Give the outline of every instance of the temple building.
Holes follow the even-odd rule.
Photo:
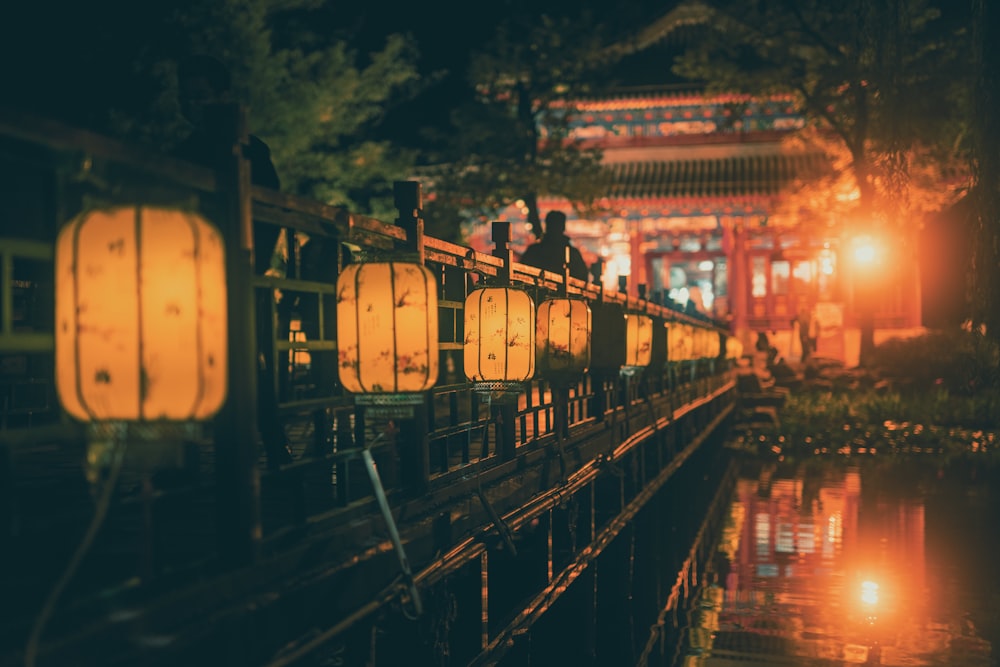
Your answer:
[[[619,276],[627,276],[630,292],[642,283],[653,299],[672,300],[684,307],[690,299],[701,313],[728,323],[746,343],[754,343],[759,332],[767,333],[782,355],[799,359],[798,326],[811,327],[818,355],[857,364],[859,295],[866,287],[874,290],[876,339],[913,332],[921,327],[921,292],[916,233],[874,245],[858,226],[834,219],[830,214],[787,205],[796,188],[829,171],[829,157],[791,140],[806,124],[789,97],[758,99],[733,95],[707,95],[690,86],[638,87],[598,98],[576,101],[571,132],[587,146],[600,147],[611,183],[596,215],[581,218],[568,201],[542,197],[540,215],[557,208],[568,214],[567,232],[588,263],[604,260],[604,285],[616,290]],[[534,240],[523,207],[511,206],[500,217],[513,222],[514,248],[519,251]],[[474,225],[468,229],[468,242],[475,248],[489,249],[488,226]]]

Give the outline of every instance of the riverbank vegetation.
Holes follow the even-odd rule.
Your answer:
[[[848,369],[815,371],[817,364],[806,368],[806,381],[792,391],[780,412],[779,425],[742,431],[737,439],[745,445],[777,456],[827,454],[869,455],[879,453],[929,454],[993,456],[1000,445],[1000,350],[995,342],[968,331],[934,332],[906,340],[891,340],[877,347],[872,368],[859,375]]]

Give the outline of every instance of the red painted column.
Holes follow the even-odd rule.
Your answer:
[[[632,225],[630,232],[630,252],[631,274],[629,280],[628,294],[633,297],[638,296],[638,284],[648,285],[648,275],[644,253],[642,251],[643,234],[642,229],[642,220],[637,220]]]
[[[734,218],[730,229],[731,243],[729,274],[729,291],[734,335],[746,345],[749,341],[749,336],[747,331],[748,299],[748,265],[746,251],[744,223],[742,219]]]

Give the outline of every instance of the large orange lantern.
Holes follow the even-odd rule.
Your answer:
[[[494,286],[474,289],[466,298],[464,310],[464,372],[477,391],[494,393],[517,392],[521,384],[533,376],[535,368],[535,308],[532,298],[524,291],[510,286]]]
[[[227,301],[223,239],[215,227],[195,213],[146,206],[121,206],[83,213],[60,230],[55,249],[56,379],[58,396],[65,410],[76,419],[88,421],[205,420],[214,415],[224,402],[227,390]]]
[[[346,391],[361,395],[416,395],[433,387],[437,380],[439,364],[437,286],[433,274],[421,264],[413,262],[385,261],[347,265],[337,280],[337,333],[339,378]]]

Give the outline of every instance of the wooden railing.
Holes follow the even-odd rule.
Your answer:
[[[608,438],[607,457],[641,427],[656,429],[728,387],[728,361],[722,358],[676,361],[667,358],[664,338],[651,366],[633,379],[596,368],[562,394],[542,378],[533,379],[514,405],[492,405],[477,394],[462,372],[463,303],[470,289],[505,268],[503,259],[430,237],[424,239],[425,262],[439,279],[441,377],[411,422],[369,417],[340,386],[336,376],[335,283],[339,271],[361,251],[388,250],[407,241],[405,213],[397,226],[317,202],[257,187],[241,193],[238,178],[142,151],[96,135],[0,109],[0,178],[16,173],[26,185],[18,201],[0,201],[0,469],[0,552],[10,559],[0,578],[3,617],[23,619],[0,632],[0,656],[14,650],[43,604],[62,608],[59,628],[69,628],[98,596],[143,600],[213,573],[232,572],[283,554],[300,554],[268,574],[289,577],[308,560],[309,544],[319,536],[362,559],[372,537],[356,519],[378,514],[377,501],[363,452],[370,450],[389,504],[403,515],[421,516],[508,478],[517,468],[551,460],[555,474],[542,476],[548,488],[595,463],[584,443]],[[229,253],[230,275],[241,275],[247,291],[232,293],[257,326],[231,327],[232,336],[254,353],[236,359],[266,359],[265,373],[243,366],[230,384],[229,403],[249,412],[228,411],[211,423],[186,424],[179,454],[171,461],[155,460],[143,444],[159,437],[133,426],[124,466],[98,536],[60,600],[50,592],[80,543],[107,474],[105,436],[99,428],[74,423],[59,409],[54,387],[51,250],[59,226],[84,207],[87,198],[166,193],[197,206],[229,236],[237,229],[240,201],[249,201],[254,225],[278,225],[291,242],[286,275],[255,275],[245,256]],[[666,324],[681,322],[727,334],[718,324],[582,282],[516,263],[508,267],[512,282],[528,290],[537,302],[562,290],[598,304],[612,304],[651,315],[661,335]],[[38,398],[33,407],[20,400],[27,385]],[[534,493],[524,490],[510,502],[523,502]],[[251,413],[261,411],[259,435]]]

